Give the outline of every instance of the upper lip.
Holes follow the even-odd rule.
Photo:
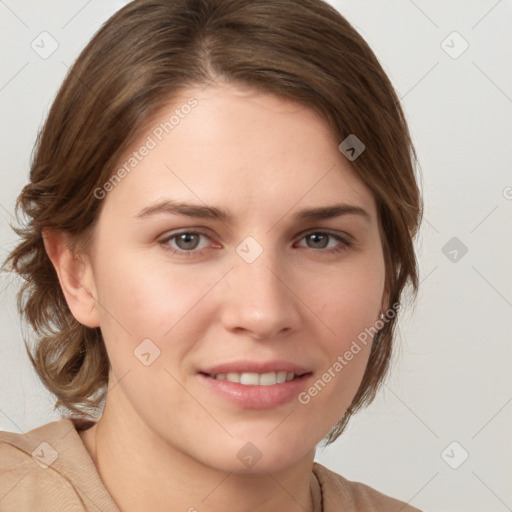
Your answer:
[[[266,373],[284,371],[288,373],[293,373],[298,376],[311,372],[307,369],[305,367],[289,361],[279,360],[260,362],[252,360],[242,360],[231,362],[218,364],[210,367],[201,368],[198,372],[213,375],[232,373]]]

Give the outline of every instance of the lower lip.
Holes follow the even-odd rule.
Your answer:
[[[204,384],[224,398],[240,407],[248,409],[270,409],[286,403],[296,398],[305,387],[307,382],[312,374],[308,373],[298,378],[278,384],[267,386],[246,385],[225,380],[219,380],[200,373],[198,376]]]

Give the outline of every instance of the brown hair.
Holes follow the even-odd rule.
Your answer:
[[[408,281],[417,294],[418,273],[413,241],[422,217],[422,200],[415,177],[416,156],[400,104],[390,82],[371,49],[351,25],[331,5],[319,0],[135,0],[117,12],[104,24],[81,53],[62,84],[36,142],[30,170],[30,181],[20,193],[16,206],[27,218],[22,227],[13,228],[22,239],[5,261],[4,267],[21,275],[25,281],[18,294],[18,308],[35,330],[37,341],[33,356],[26,345],[29,357],[44,385],[57,397],[55,408],[62,406],[82,416],[97,413],[107,390],[109,363],[100,329],[84,326],[75,319],[68,308],[54,268],[44,248],[42,231],[46,226],[67,233],[77,250],[86,244],[93,231],[102,204],[93,193],[112,176],[117,162],[156,112],[184,89],[218,80],[247,85],[300,103],[315,110],[327,121],[340,142],[353,133],[367,146],[364,152],[350,164],[364,184],[372,191],[376,200],[386,268],[385,288],[389,295],[389,305],[398,303]],[[329,444],[341,434],[353,413],[372,401],[389,367],[396,316],[385,323],[374,339],[365,375],[350,407],[326,438]]]

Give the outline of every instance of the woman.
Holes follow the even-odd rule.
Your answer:
[[[257,0],[136,0],[115,14],[92,39],[71,69],[56,98],[39,138],[28,184],[17,202],[29,221],[16,232],[23,238],[4,264],[27,280],[20,294],[20,307],[39,337],[31,359],[44,384],[71,414],[24,434],[0,433],[3,478],[0,510],[123,510],[253,511],[418,510],[360,483],[351,482],[314,462],[315,446],[324,439],[331,444],[343,431],[353,413],[371,402],[388,369],[397,312],[405,285],[417,290],[417,265],[412,242],[421,219],[421,199],[414,173],[415,152],[393,87],[366,43],[340,14],[322,0],[279,1]]]

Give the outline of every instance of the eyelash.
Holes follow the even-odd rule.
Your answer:
[[[165,250],[171,251],[174,255],[186,257],[191,257],[201,252],[203,250],[195,250],[195,249],[187,251],[173,248],[167,243],[179,236],[186,234],[201,235],[210,238],[207,234],[200,231],[183,231],[181,232],[172,234],[159,242]],[[300,240],[312,235],[317,234],[327,235],[332,238],[337,239],[342,245],[329,249],[319,249],[315,251],[326,254],[333,254],[340,253],[347,250],[352,246],[352,243],[339,235],[326,231],[314,230],[306,233],[301,236]]]

